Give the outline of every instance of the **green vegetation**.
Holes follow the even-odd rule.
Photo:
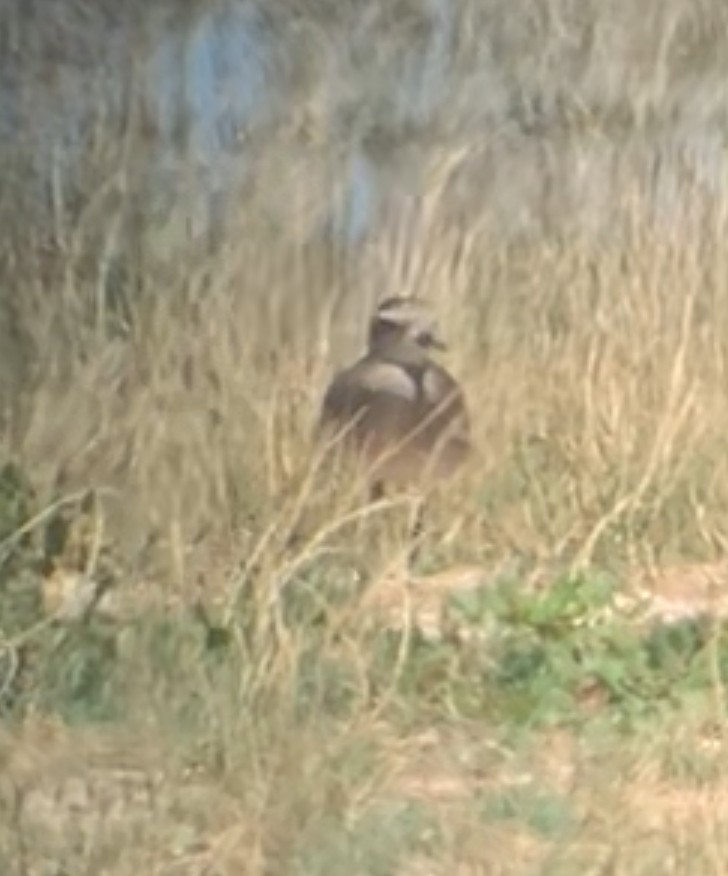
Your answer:
[[[606,862],[617,852],[604,830],[626,814],[607,806],[632,806],[631,794],[647,793],[641,772],[647,770],[657,801],[666,782],[677,793],[713,793],[722,776],[719,748],[711,745],[728,667],[725,628],[715,619],[695,617],[671,623],[645,621],[635,604],[630,611],[616,608],[619,580],[593,571],[560,575],[533,590],[519,575],[506,575],[467,591],[455,591],[445,605],[440,639],[388,629],[385,622],[363,623],[361,588],[332,588],[342,569],[324,557],[282,592],[275,619],[249,600],[226,622],[219,609],[181,604],[172,612],[142,612],[124,623],[101,614],[74,625],[43,616],[41,599],[14,638],[4,631],[6,645],[22,641],[23,664],[6,691],[3,719],[9,729],[0,752],[7,769],[8,787],[24,801],[23,831],[0,834],[9,867],[26,841],[41,858],[108,866],[130,831],[141,837],[147,863],[179,854],[209,867],[225,843],[224,867],[240,866],[242,837],[251,831],[267,860],[282,873],[326,873],[349,866],[370,874],[399,872],[411,860],[467,859],[477,868],[487,851],[481,835],[511,850],[501,866],[539,867],[538,872],[580,872],[587,848],[597,843]],[[685,854],[690,834],[676,833],[643,847],[639,832],[625,834],[623,849],[644,849],[632,873],[650,872],[660,854]],[[86,812],[62,801],[79,774],[87,786],[84,806],[91,809],[110,796],[126,815],[101,827]],[[169,772],[168,785],[149,789],[143,802],[127,792],[117,773],[130,769]],[[29,493],[18,477],[15,491],[5,491],[4,512],[20,509],[10,536],[38,511],[19,497]],[[22,557],[32,558],[29,538],[2,583],[3,606],[19,602],[12,582],[22,579]],[[102,749],[109,735],[115,747],[96,756],[97,788],[85,759],[89,733]],[[91,844],[82,857],[60,836],[76,830]],[[190,790],[190,774],[209,806],[220,806],[220,822]],[[37,742],[38,722],[54,727],[51,744]],[[61,788],[55,811],[48,809],[43,787]],[[5,813],[11,815],[13,794],[5,798]],[[143,827],[147,812],[156,812],[155,821]],[[41,839],[36,834],[39,824],[51,832]],[[239,836],[229,819],[242,819]]]
[[[420,4],[268,3],[258,25],[286,62],[270,65],[270,108],[241,140],[245,181],[212,232],[195,232],[194,158],[184,86],[172,144],[157,130],[147,83],[157,26],[189,49],[213,3],[169,3],[170,20],[132,16],[137,35],[124,59],[123,116],[94,89],[73,155],[40,180],[27,144],[46,142],[25,116],[66,99],[51,71],[71,62],[102,70],[107,43],[94,28],[119,26],[117,5],[64,0],[42,25],[16,7],[0,30],[1,64],[23,83],[24,140],[2,142],[0,277],[0,874],[220,876],[492,874],[496,876],[724,874],[728,851],[726,748],[728,429],[728,265],[726,216],[708,145],[724,141],[725,16],[722,4],[659,0],[635,4],[464,2],[451,19],[443,95],[429,110],[403,111],[392,88],[441,23]],[[466,472],[429,502],[427,536],[412,574],[402,572],[410,498],[397,496],[364,508],[361,484],[327,482],[309,435],[330,370],[358,351],[370,303],[384,291],[416,292],[433,301],[451,345],[447,361],[468,392],[478,453]],[[360,239],[344,244],[331,230],[348,170],[355,159],[371,162],[373,218]],[[158,150],[171,150],[189,178],[157,194]],[[685,171],[697,151],[707,163]]]

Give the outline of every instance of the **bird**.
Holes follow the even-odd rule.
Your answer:
[[[471,451],[470,417],[463,391],[454,377],[432,357],[435,352],[448,349],[439,336],[429,305],[417,296],[393,296],[381,301],[370,320],[367,351],[361,358],[335,375],[324,393],[318,424],[319,434],[327,435],[331,445],[364,465],[373,501],[383,497],[389,489],[414,488],[422,495],[435,483],[451,477],[464,463]],[[422,530],[422,508],[420,504],[414,529],[415,534]]]

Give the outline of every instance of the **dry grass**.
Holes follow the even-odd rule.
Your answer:
[[[365,239],[347,248],[309,231],[332,197],[321,82],[291,98],[308,126],[304,150],[295,120],[250,146],[259,172],[211,246],[182,236],[163,246],[144,223],[135,230],[145,145],[131,111],[122,142],[89,132],[87,197],[77,209],[57,203],[50,230],[11,235],[1,253],[0,419],[2,450],[30,474],[37,493],[28,533],[39,531],[55,505],[74,507],[90,488],[97,497],[83,545],[60,559],[45,589],[47,618],[36,628],[4,634],[0,653],[17,654],[33,636],[55,637],[52,664],[22,720],[0,729],[0,869],[12,875],[77,872],[188,874],[435,874],[723,873],[727,851],[724,702],[719,680],[708,703],[681,702],[670,716],[624,735],[600,700],[584,705],[601,719],[550,730],[516,727],[509,716],[466,718],[456,681],[477,663],[477,645],[444,641],[418,652],[414,619],[434,620],[459,568],[469,570],[463,589],[515,564],[525,586],[567,570],[609,569],[625,582],[691,601],[695,568],[703,569],[698,602],[709,605],[724,570],[727,519],[728,221],[719,201],[686,174],[673,196],[681,209],[659,210],[640,153],[660,107],[676,105],[689,52],[708,38],[682,2],[644,17],[662,28],[631,34],[620,82],[642,83],[645,66],[657,71],[644,85],[608,91],[598,61],[627,33],[625,4],[611,25],[593,8],[593,53],[583,43],[555,73],[551,68],[575,29],[567,2],[523,14],[521,41],[549,45],[540,71],[515,68],[519,78],[553,84],[580,70],[589,102],[554,100],[548,131],[518,133],[526,176],[535,152],[547,157],[537,222],[504,230],[492,163],[519,169],[508,131],[485,148],[452,107],[453,125],[423,143],[421,192],[405,210],[393,199]],[[466,472],[432,501],[429,538],[415,583],[400,575],[407,496],[364,508],[360,484],[326,484],[310,437],[320,395],[332,370],[360,350],[366,316],[377,297],[412,290],[434,301],[452,347],[447,359],[470,399],[477,453]],[[85,636],[114,655],[97,682],[103,722],[64,708],[62,671],[75,672],[75,644]],[[111,633],[57,625],[68,581],[112,578]],[[608,228],[578,221],[579,179],[608,166]],[[466,16],[458,23],[464,78],[473,52]],[[7,187],[2,214],[12,215],[14,187]],[[405,635],[383,630],[382,611]],[[415,660],[422,660],[417,683],[407,687]],[[221,657],[209,641],[225,634]],[[186,204],[170,211],[184,224]]]
[[[609,247],[570,237],[513,246],[499,245],[488,225],[457,230],[440,218],[436,204],[427,204],[430,221],[405,254],[418,291],[436,301],[452,342],[451,367],[462,377],[472,408],[478,454],[454,495],[442,497],[441,527],[452,531],[447,550],[498,561],[514,551],[583,562],[628,559],[710,558],[722,549],[725,484],[722,444],[726,345],[722,330],[726,293],[722,216],[707,206],[700,220],[665,228],[631,211],[615,230]],[[23,413],[7,431],[18,436],[14,450],[47,499],[92,486],[106,493],[114,540],[133,547],[154,531],[165,545],[173,577],[181,582],[196,551],[236,542],[247,552],[272,521],[303,500],[300,490],[312,490],[310,434],[325,379],[337,362],[358,352],[355,342],[337,343],[337,337],[362,338],[353,316],[366,309],[370,261],[398,263],[386,236],[352,258],[345,305],[353,317],[331,314],[343,290],[299,249],[250,239],[248,229],[231,229],[231,246],[202,267],[185,266],[153,300],[141,304],[125,332],[111,338],[93,333],[76,317],[88,290],[75,284],[56,300],[46,298],[47,318],[31,323],[34,350],[42,351],[32,389],[25,392]]]
[[[395,737],[386,726],[351,727],[343,737],[311,740],[306,732],[297,733],[295,753],[267,745],[259,774],[238,773],[231,763],[221,775],[202,768],[181,769],[153,736],[120,737],[97,730],[90,732],[27,724],[22,734],[3,740],[2,798],[11,833],[2,837],[9,872],[44,872],[43,866],[86,866],[123,874],[139,871],[183,873],[328,873],[334,868],[357,865],[362,873],[435,873],[447,868],[459,873],[586,872],[719,874],[722,869],[726,842],[724,742],[705,738],[698,728],[664,728],[661,742],[648,753],[643,739],[624,744],[619,752],[592,737],[588,742],[553,733],[514,752],[478,725],[461,724],[448,729]]]
[[[201,599],[216,618],[234,621],[256,604],[253,641],[235,633],[239,679],[214,692],[194,650],[184,656],[185,687],[203,696],[205,719],[177,726],[173,675],[159,691],[154,673],[127,656],[122,670],[135,680],[124,725],[137,739],[124,755],[142,790],[120,790],[118,749],[92,777],[76,730],[67,731],[58,788],[44,765],[50,751],[21,735],[11,746],[19,758],[26,745],[42,779],[23,786],[22,828],[6,846],[10,869],[47,860],[107,868],[109,872],[323,873],[361,861],[360,872],[434,873],[611,872],[640,874],[666,872],[720,873],[727,839],[718,801],[725,793],[723,772],[692,789],[658,775],[661,761],[644,742],[605,769],[571,741],[557,765],[575,775],[565,788],[555,788],[546,766],[531,767],[528,754],[502,755],[494,773],[488,762],[500,745],[497,728],[483,727],[461,755],[448,739],[427,754],[419,737],[427,708],[409,730],[390,722],[404,650],[393,665],[389,688],[374,695],[366,679],[372,630],[363,613],[384,593],[380,582],[403,548],[375,526],[396,508],[367,515],[354,542],[341,522],[357,510],[353,491],[330,503],[312,476],[308,436],[321,389],[338,358],[357,349],[347,342],[332,355],[323,341],[359,331],[333,308],[342,290],[302,249],[265,244],[231,229],[232,246],[203,267],[184,266],[136,313],[126,333],[100,338],[68,320],[63,344],[54,328],[87,294],[78,280],[47,306],[57,312],[30,327],[42,356],[34,384],[27,391],[13,452],[34,478],[43,503],[93,486],[102,495],[104,540],[114,545],[120,572],[114,594],[149,607],[139,586],[163,592],[170,606],[191,606]],[[487,223],[457,233],[428,201],[426,223],[405,254],[392,250],[385,234],[353,258],[346,304],[355,315],[366,292],[369,262],[406,262],[419,290],[434,299],[454,340],[451,366],[462,376],[473,410],[479,455],[453,492],[439,497],[425,563],[436,570],[467,561],[488,570],[522,556],[525,570],[595,564],[619,570],[716,558],[723,550],[728,483],[723,446],[728,420],[723,399],[726,363],[724,219],[708,208],[698,222],[665,229],[630,210],[607,248],[573,236],[512,247],[499,243]],[[326,623],[319,659],[350,667],[347,718],[296,719],[294,706],[309,634],[282,619],[275,593],[319,574]],[[332,592],[360,587],[361,574],[380,581],[362,600],[326,608]],[[305,508],[304,540],[287,549],[285,539]],[[315,695],[326,715],[330,680],[320,677]],[[701,758],[696,738],[682,743],[686,758]],[[201,746],[203,768],[190,779],[185,774]],[[161,705],[147,713],[149,688]],[[255,721],[239,711],[259,708]]]

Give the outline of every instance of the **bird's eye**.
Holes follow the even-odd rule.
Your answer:
[[[442,351],[446,349],[446,345],[429,330],[425,330],[416,334],[416,343],[424,349],[433,349]]]

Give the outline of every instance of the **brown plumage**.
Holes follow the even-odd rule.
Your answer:
[[[429,482],[451,476],[463,462],[470,450],[468,413],[461,389],[447,370],[431,359],[430,350],[445,348],[436,336],[433,323],[423,302],[419,298],[388,298],[380,304],[370,323],[368,351],[360,360],[336,375],[325,393],[320,420],[321,429],[349,454],[354,454],[366,467],[375,495],[379,495],[386,484],[426,486]]]

